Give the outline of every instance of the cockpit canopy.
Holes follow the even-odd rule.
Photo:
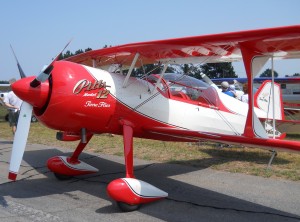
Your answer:
[[[187,75],[179,73],[167,73],[163,75],[163,78],[158,86],[159,90],[167,95],[172,99],[178,100],[184,100],[185,102],[189,102],[193,103],[196,102],[200,104],[217,107],[219,106],[219,97],[217,92],[215,88],[203,81]],[[159,79],[159,75],[152,74],[148,77],[148,81],[152,82],[154,85]]]

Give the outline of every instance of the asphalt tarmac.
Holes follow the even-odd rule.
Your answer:
[[[296,182],[223,172],[207,169],[203,169],[179,165],[150,162],[135,159],[135,173],[137,178],[147,182],[167,192],[170,196],[163,200],[142,206],[139,210],[127,213],[121,212],[116,205],[108,196],[106,192],[106,186],[113,179],[124,177],[124,165],[123,157],[89,153],[83,153],[80,159],[100,170],[97,174],[82,176],[66,181],[58,181],[45,165],[48,158],[58,155],[69,154],[71,150],[62,149],[55,147],[33,144],[27,146],[21,169],[16,182],[11,182],[7,178],[12,141],[0,140],[0,222],[67,221],[89,222],[98,221],[188,221],[228,221],[232,222],[253,221],[260,222],[275,221],[300,221],[300,182]]]

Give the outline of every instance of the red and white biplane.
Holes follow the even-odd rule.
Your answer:
[[[109,183],[107,190],[110,197],[116,201],[123,210],[136,210],[139,205],[167,197],[167,193],[145,182],[135,178],[133,167],[133,137],[170,141],[193,141],[206,140],[279,150],[300,151],[300,142],[284,140],[280,133],[276,131],[272,122],[283,118],[282,102],[280,93],[275,84],[261,90],[262,94],[255,99],[253,95],[253,79],[268,60],[274,58],[300,58],[300,25],[254,30],[136,43],[123,45],[91,51],[58,61],[58,56],[36,77],[25,77],[11,85],[14,91],[24,102],[21,110],[18,129],[15,136],[9,170],[9,178],[15,181],[23,157],[30,125],[30,118],[32,111],[41,123],[50,128],[58,131],[57,138],[63,141],[79,140],[79,144],[71,156],[56,156],[49,159],[47,163],[48,168],[59,178],[94,173],[97,169],[79,160],[79,156],[94,134],[109,133],[123,135],[126,175]],[[231,62],[243,60],[248,79],[249,95],[249,103],[244,103],[221,92],[211,84],[186,75],[165,73],[168,66],[174,64],[197,64],[215,62]],[[143,75],[139,78],[131,76],[133,69],[148,64],[155,64],[163,70],[155,75]],[[271,119],[267,131],[259,119]],[[269,135],[270,130],[274,135]]]

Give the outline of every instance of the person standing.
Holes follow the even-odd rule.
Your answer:
[[[248,95],[248,85],[246,82],[243,87],[244,94],[241,96],[241,101],[247,103],[248,103],[248,98],[249,100]]]
[[[7,108],[8,108],[9,114],[9,122],[12,129],[14,135],[17,129],[17,125],[20,111],[21,106],[23,101],[18,97],[17,97],[13,91],[10,91],[5,97],[3,101]],[[16,80],[17,79],[12,79],[8,81],[11,84],[15,82]]]
[[[233,93],[231,89],[230,91],[230,87],[228,82],[227,81],[223,81],[221,84],[221,88],[223,93],[229,96],[234,97],[235,97],[234,91]]]

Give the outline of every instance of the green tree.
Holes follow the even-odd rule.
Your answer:
[[[300,73],[295,73],[292,75],[285,75],[285,77],[291,77],[296,76],[296,77],[300,76]]]
[[[227,62],[223,63],[209,63],[201,65],[201,72],[202,72],[212,79],[219,78],[234,78],[238,77],[235,73],[234,68],[231,62]]]
[[[75,53],[73,53],[69,50],[68,50],[63,54],[60,56],[59,60],[68,58],[69,57],[80,54],[85,52],[93,50],[91,48],[87,48],[84,50],[80,49],[75,51]]]
[[[269,69],[266,69],[261,75],[260,73],[260,77],[272,77],[272,70],[268,68]],[[274,77],[278,77],[279,76],[277,72],[274,70]]]
[[[132,76],[136,76],[137,77],[142,76],[146,74],[148,75],[153,74],[158,74],[162,72],[163,66],[161,66],[158,64],[148,64],[146,65],[142,66],[144,67],[135,68],[132,73]],[[174,73],[175,71],[174,67],[170,66],[168,66],[166,70],[166,73]],[[125,74],[129,71],[127,70],[126,69],[123,73]]]
[[[182,64],[184,65],[180,65],[180,67],[184,74],[190,75],[191,76],[195,78],[201,79],[201,75],[200,77],[201,71],[201,67],[200,69],[199,65],[189,64]]]
[[[64,59],[70,57],[74,55],[70,50],[67,50],[65,53],[60,56],[59,60]]]
[[[90,47],[87,48],[83,51],[87,52],[92,50],[92,48],[88,48]]]
[[[75,55],[76,55],[80,54],[84,52],[82,49],[78,49],[80,50],[75,51]]]

